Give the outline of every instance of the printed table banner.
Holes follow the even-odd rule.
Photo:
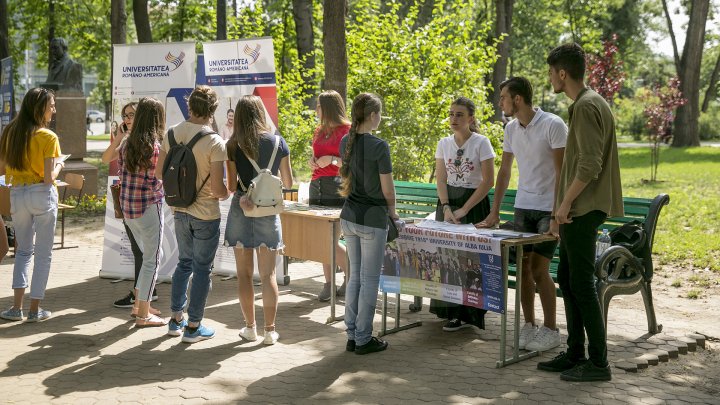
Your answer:
[[[500,244],[501,238],[481,234],[466,226],[459,226],[426,220],[416,225],[408,224],[399,234],[395,241],[386,245],[385,256],[380,279],[380,288],[383,292],[405,294],[432,298],[454,303],[481,308],[502,314],[505,310],[504,287]]]

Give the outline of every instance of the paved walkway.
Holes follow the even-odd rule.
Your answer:
[[[719,403],[719,399],[694,388],[695,381],[681,381],[671,384],[646,372],[630,373],[613,366],[614,381],[599,383],[565,383],[556,374],[536,371],[536,362],[553,357],[560,349],[498,370],[495,366],[499,351],[499,315],[488,313],[486,330],[465,329],[454,333],[442,333],[440,322],[425,311],[412,315],[406,311],[411,297],[403,297],[402,310],[404,321],[422,318],[424,326],[387,336],[390,346],[386,352],[360,356],[344,351],[345,339],[342,323],[325,325],[330,306],[318,302],[315,295],[322,286],[321,268],[316,263],[295,263],[290,266],[292,283],[282,288],[277,324],[281,340],[274,346],[242,342],[237,335],[242,319],[236,293],[236,282],[214,277],[205,322],[217,330],[216,338],[189,346],[164,335],[165,329],[133,329],[127,310],[113,308],[111,302],[131,289],[131,282],[114,283],[97,277],[102,255],[99,240],[97,245],[55,251],[48,291],[43,306],[55,312],[52,319],[36,325],[0,321],[0,403],[201,403],[355,403],[569,403],[604,404],[617,403]],[[644,312],[623,309],[620,302],[610,308],[609,357],[614,364],[643,352],[646,341]],[[0,265],[0,308],[11,305],[12,258]],[[168,313],[169,284],[160,285],[158,307]],[[679,330],[665,323],[665,335],[682,336],[691,330]],[[257,300],[258,323],[262,325],[261,300]],[[670,362],[692,361],[693,353],[681,358]],[[558,300],[559,321],[565,318]],[[376,331],[381,317],[376,316]]]

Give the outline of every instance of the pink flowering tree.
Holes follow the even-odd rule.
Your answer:
[[[675,112],[677,108],[687,103],[688,100],[682,96],[680,89],[680,81],[678,77],[674,75],[665,86],[655,85],[651,94],[646,100],[646,106],[644,110],[644,114],[647,119],[646,126],[649,130],[649,139],[651,146],[651,176],[650,181],[655,183],[657,175],[657,168],[659,164],[659,147],[661,143],[669,144],[672,139],[672,126],[675,116]]]
[[[617,39],[617,35],[613,34],[611,39],[603,41],[603,51],[599,54],[588,54],[587,58],[588,74],[588,85],[605,99],[608,103],[612,104],[614,96],[620,91],[625,80],[626,75],[623,68],[623,61],[616,59],[617,54],[619,50],[616,43]]]

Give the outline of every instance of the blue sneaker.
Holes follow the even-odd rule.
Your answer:
[[[37,312],[29,312],[27,317],[26,322],[40,322],[49,319],[52,315],[50,311],[45,310],[41,308],[39,308]]]
[[[176,337],[181,335],[183,331],[187,326],[187,322],[183,317],[180,322],[176,321],[172,316],[168,324],[168,330],[167,335]]]
[[[6,310],[1,312],[0,313],[0,318],[11,321],[22,321],[23,319],[23,314],[22,309],[18,308],[10,308]]]
[[[189,343],[195,343],[204,340],[210,339],[214,337],[215,331],[211,328],[201,324],[196,328],[191,328],[188,326],[185,327],[185,330],[182,338],[182,342]]]

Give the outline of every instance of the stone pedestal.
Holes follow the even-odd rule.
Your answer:
[[[98,195],[98,170],[95,166],[82,162],[87,153],[86,99],[81,92],[61,90],[55,92],[56,114],[50,127],[58,136],[62,154],[72,154],[58,178],[63,179],[63,173],[72,172],[83,174],[85,179],[84,193]]]

